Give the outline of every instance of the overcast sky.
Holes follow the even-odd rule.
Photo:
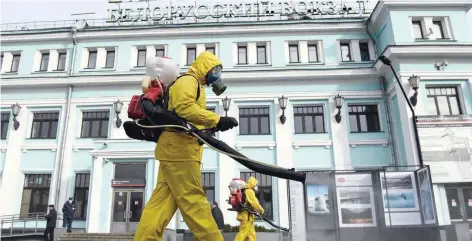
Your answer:
[[[71,16],[71,14],[93,12],[96,14],[89,15],[89,18],[107,18],[107,8],[116,8],[116,4],[109,4],[107,0],[0,0],[1,4],[1,19],[2,23],[22,22],[45,21],[64,20],[77,19],[77,16]],[[171,1],[174,3],[179,2],[179,5],[188,4],[194,4],[195,1],[199,4],[209,4],[237,2],[237,3],[246,2],[256,2],[256,0],[179,0],[173,0]],[[156,6],[157,2],[166,5],[172,0],[162,0],[152,2],[151,6]],[[472,11],[469,11],[468,18],[468,22],[472,27]],[[370,6],[374,7],[377,1],[378,0],[369,0]],[[270,0],[269,1],[278,2],[281,0]],[[341,2],[341,0],[334,0],[334,2]],[[288,2],[291,0],[284,0]]]

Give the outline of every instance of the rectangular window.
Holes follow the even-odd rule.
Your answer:
[[[247,47],[245,46],[238,46],[238,64],[245,64],[249,63],[247,61]]]
[[[264,46],[257,46],[257,63],[260,64],[267,64],[267,58],[266,47]]]
[[[47,71],[48,67],[49,59],[49,53],[42,53],[40,67],[40,71]]]
[[[378,110],[377,105],[349,105],[348,107],[350,122],[350,126],[351,132],[380,132],[380,127]]]
[[[427,87],[426,90],[428,102],[427,107],[429,115],[442,115],[440,116],[449,115],[461,115],[462,113],[458,93],[457,87]]]
[[[59,113],[60,112],[51,112],[47,113],[34,113],[33,119],[33,123],[32,127],[31,136],[32,139],[52,139],[56,138],[57,132]]]
[[[323,106],[294,106],[293,111],[294,111],[295,133],[299,134],[300,133],[325,133],[324,115]]]
[[[20,61],[21,55],[13,55],[11,70],[11,72],[18,72],[19,65]]]
[[[272,181],[272,177],[267,175],[262,174],[253,172],[241,172],[240,174],[240,178],[244,181],[248,180],[250,176],[252,176],[258,180],[258,192],[256,192],[256,196],[260,204],[264,209],[264,216],[268,218],[269,220],[273,220],[273,200]]]
[[[138,50],[137,67],[144,67],[146,63],[146,51],[145,49],[141,49],[139,50]]]
[[[213,172],[202,172],[201,177],[201,181],[203,188],[204,191],[209,202],[211,202],[215,201],[215,173]]]
[[[43,213],[47,212],[50,185],[51,181],[51,174],[26,174],[25,177],[20,212],[20,217],[33,217],[33,213]]]
[[[444,34],[443,30],[442,23],[441,21],[433,21],[433,33],[436,39],[444,39]]]
[[[4,56],[3,53],[0,57],[1,57],[0,64],[0,71],[2,69]]]
[[[115,51],[107,51],[106,55],[106,59],[105,68],[112,68],[114,67],[115,59]]]
[[[215,55],[215,47],[206,47],[206,51],[208,51]]]
[[[211,111],[215,113],[216,113],[216,108],[214,107],[207,107],[206,109],[209,111]],[[215,131],[212,135],[212,136],[216,136],[216,135]]]
[[[76,174],[75,185],[74,197],[75,207],[76,209],[74,213],[74,218],[76,219],[80,219],[85,220],[87,216],[87,211],[88,205],[87,207],[89,193],[90,177],[90,173],[78,173]]]
[[[317,45],[315,44],[309,44],[308,47],[308,58],[309,62],[319,62],[318,58],[318,54]]]
[[[298,45],[289,45],[289,62],[292,63],[298,63],[300,62],[299,59]]]
[[[91,112],[83,112],[82,129],[81,138],[107,138],[108,134],[109,120],[109,111],[95,111]]]
[[[165,49],[156,49],[156,57],[164,57],[165,55]]]
[[[7,138],[8,129],[9,125],[10,113],[1,113],[1,139],[4,140]]]
[[[361,57],[361,61],[369,61],[371,60],[370,55],[369,47],[368,43],[364,42],[360,42],[359,45],[360,53]]]
[[[187,56],[186,65],[188,66],[192,65],[193,61],[194,62],[196,58],[196,48],[187,48]]]
[[[412,23],[414,34],[415,39],[423,39],[423,35],[424,36],[421,24],[421,21],[412,21]]]
[[[65,53],[59,53],[58,60],[57,70],[60,71],[66,70],[65,69],[66,64],[66,60],[67,54]]]
[[[87,68],[90,69],[95,69],[96,67],[97,51],[90,51],[89,54],[88,64]]]
[[[270,120],[269,107],[240,107],[239,110],[239,117],[240,135],[257,135],[270,134]]]
[[[350,48],[350,44],[348,43],[342,43],[340,44],[341,48],[341,52],[342,62],[347,62],[352,61],[351,57]]]

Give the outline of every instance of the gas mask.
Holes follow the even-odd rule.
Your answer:
[[[223,83],[221,80],[221,77],[222,67],[220,64],[209,71],[206,77],[206,82],[208,87],[209,86],[211,85],[212,89],[213,92],[218,96],[222,94],[226,89],[227,88]]]

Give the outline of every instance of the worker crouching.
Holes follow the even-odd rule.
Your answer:
[[[254,214],[249,213],[247,210],[238,211],[237,219],[240,223],[239,231],[234,240],[235,241],[242,241],[246,240],[246,238],[250,241],[256,241],[256,234],[254,224],[254,218],[255,220]],[[247,183],[244,188],[245,201],[244,205],[248,206],[251,209],[263,215],[265,209],[260,205],[255,193],[257,189],[258,180],[251,176],[247,181]]]

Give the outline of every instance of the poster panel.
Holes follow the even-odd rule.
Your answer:
[[[335,176],[337,189],[337,203],[339,219],[339,227],[373,227],[377,226],[374,199],[374,194],[372,184],[372,178],[371,174],[344,174]]]
[[[289,181],[290,208],[291,220],[291,226],[290,228],[292,232],[292,241],[306,241],[306,234],[305,211],[304,188],[302,183],[294,181]]]
[[[418,131],[424,162],[424,164],[430,166],[432,183],[445,183],[468,182],[472,181],[472,115],[458,115],[456,116],[418,116],[417,121]]]
[[[383,199],[385,212],[396,212],[415,211],[419,211],[416,182],[415,183],[414,173],[408,172],[389,172],[385,173],[381,172],[380,174]]]
[[[424,168],[417,171],[418,181],[419,188],[420,192],[421,203],[423,214],[425,224],[434,224],[436,223],[435,214],[435,210],[433,202],[433,194],[432,187],[430,181],[429,171],[428,168]]]
[[[314,235],[320,230],[332,230],[336,228],[336,220],[334,207],[335,205],[334,199],[335,195],[334,190],[334,175],[329,173],[307,173],[305,184],[305,191],[306,195],[305,200],[305,206],[307,211],[306,220],[307,228],[306,226],[307,234],[307,239],[310,234]]]
[[[385,213],[385,222],[387,226],[397,226],[416,225],[421,225],[422,223],[421,216],[420,212],[400,212],[396,213]]]

